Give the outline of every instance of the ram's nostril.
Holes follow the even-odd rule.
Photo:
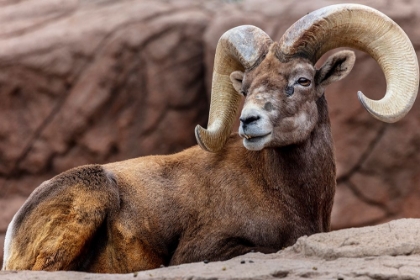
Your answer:
[[[240,121],[244,124],[249,124],[256,121],[260,119],[260,116],[258,115],[252,115],[254,116],[242,117],[241,116]]]

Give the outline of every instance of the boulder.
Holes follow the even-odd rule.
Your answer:
[[[186,279],[296,279],[304,278],[313,279],[418,279],[420,275],[420,242],[417,237],[420,230],[420,219],[402,219],[377,226],[347,229],[301,237],[296,244],[274,254],[250,253],[227,261],[206,263],[194,263],[145,271],[126,274],[94,274],[75,272],[31,272],[27,271],[15,272],[0,272],[0,278],[9,280],[32,279],[92,279],[96,280],[103,279]]]

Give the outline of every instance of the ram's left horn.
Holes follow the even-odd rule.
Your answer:
[[[262,55],[268,51],[268,47],[272,41],[268,35],[260,29],[254,26],[246,25],[231,29],[222,35],[217,45],[215,59],[212,84],[211,100],[209,117],[207,130],[198,125],[195,130],[196,138],[199,145],[204,149],[211,152],[216,152],[221,150],[224,146],[231,132],[234,121],[238,111],[241,99],[240,95],[236,92],[232,85],[229,77],[232,72],[238,70],[243,71],[253,66]]]

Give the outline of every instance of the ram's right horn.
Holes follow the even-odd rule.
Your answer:
[[[281,49],[279,55],[281,59],[286,60],[295,56],[303,56],[315,63],[323,54],[332,49],[340,47],[352,47],[366,52],[374,58],[383,70],[387,83],[386,95],[380,100],[376,101],[368,98],[359,91],[358,94],[360,101],[371,114],[378,119],[385,122],[395,122],[405,116],[412,107],[417,95],[419,83],[419,67],[415,51],[407,35],[395,22],[381,12],[367,6],[355,4],[339,4],[325,7],[303,17],[287,30],[280,41]]]

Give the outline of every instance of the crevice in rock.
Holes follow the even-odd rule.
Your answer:
[[[13,31],[0,35],[0,39],[15,37],[21,36],[28,33],[34,32],[56,22],[57,21],[63,19],[72,15],[76,12],[78,7],[76,6],[68,10],[70,11],[65,11],[57,15],[40,22],[29,27],[27,27],[14,31]]]
[[[38,127],[30,137],[29,140],[16,160],[10,172],[5,176],[5,180],[2,187],[3,192],[0,194],[0,198],[7,196],[9,191],[8,182],[11,178],[19,176],[20,172],[19,171],[19,166],[24,160],[31,150],[34,144],[39,138],[44,130],[52,121],[62,107],[69,94],[70,88],[63,96],[59,97],[51,111],[41,124]]]
[[[363,164],[366,160],[369,157],[376,146],[381,140],[383,137],[388,127],[388,123],[382,123],[376,135],[371,141],[364,152],[362,153],[360,157],[354,165],[349,171],[338,178],[337,179],[337,185],[341,183],[344,183],[348,181],[354,174],[360,170]]]
[[[351,180],[347,180],[349,181],[345,182],[354,195],[360,200],[365,203],[372,206],[377,207],[384,211],[388,217],[389,214],[390,215],[394,214],[392,211],[388,209],[386,204],[380,203],[365,196],[355,185]]]
[[[127,21],[115,26],[113,30],[108,33],[103,35],[103,38],[98,44],[99,47],[105,41],[116,33],[132,25],[143,23],[147,22],[149,25],[156,21],[160,20],[161,17],[174,15],[180,12],[186,12],[187,10],[178,8],[174,8],[173,5],[167,5],[173,8],[171,8],[162,12],[157,12],[143,18],[137,20],[135,19]],[[41,54],[49,53],[51,49],[62,47],[64,45],[60,42],[56,42],[47,48],[43,48],[33,51],[25,53],[21,53],[19,56],[19,59],[23,59],[34,55]],[[8,59],[0,58],[2,66],[16,65],[15,59],[10,59],[10,62]],[[144,40],[140,46],[148,43],[155,38],[159,38],[161,33],[157,32],[151,35],[148,39]],[[193,7],[188,10],[191,11],[195,11],[193,10],[203,11],[196,7]],[[91,53],[96,53],[98,49],[96,49]],[[100,47],[97,48],[100,49]]]

